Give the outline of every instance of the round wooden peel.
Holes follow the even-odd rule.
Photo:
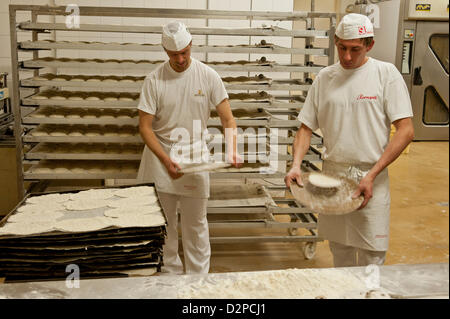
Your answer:
[[[328,176],[336,178],[342,181],[342,184],[332,192],[328,190],[323,192],[319,191],[310,192],[312,190],[317,188],[308,187],[310,172],[300,174],[303,182],[304,187],[299,186],[296,182],[291,182],[290,190],[295,199],[296,199],[303,205],[311,209],[313,212],[330,215],[340,215],[352,212],[358,209],[364,200],[363,195],[355,199],[352,199],[352,195],[358,188],[358,183],[355,181],[345,177],[327,174]]]

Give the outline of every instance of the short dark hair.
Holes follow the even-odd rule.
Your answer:
[[[373,44],[374,38],[372,37],[368,37],[366,38],[362,38],[360,39],[363,44],[367,47],[368,47]],[[339,41],[337,40],[341,40],[340,39],[337,35],[333,36],[335,37],[335,43]]]

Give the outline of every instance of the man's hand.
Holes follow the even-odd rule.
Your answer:
[[[181,173],[177,172],[182,168],[174,161],[169,158],[164,163],[169,175],[172,179],[177,179],[184,175],[185,174]]]
[[[233,153],[228,154],[227,158],[227,162],[232,164],[234,167],[239,168],[243,166],[243,162],[244,162],[242,157],[237,153],[233,152]]]
[[[366,175],[360,182],[358,188],[351,197],[354,199],[358,198],[361,194],[364,196],[364,200],[360,207],[359,206],[358,211],[366,206],[373,195],[373,181],[374,181],[372,177],[368,175]]]
[[[286,175],[284,179],[286,185],[289,189],[292,182],[296,182],[299,185],[303,187],[303,183],[301,177],[301,171],[299,167],[292,167],[288,173]]]

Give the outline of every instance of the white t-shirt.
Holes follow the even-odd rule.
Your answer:
[[[323,135],[324,149],[323,159],[339,163],[358,164],[374,164],[379,160],[389,141],[391,123],[399,119],[412,117],[413,113],[409,94],[405,83],[401,75],[394,65],[371,58],[359,68],[350,70],[344,69],[339,62],[320,71],[308,93],[306,101],[297,119],[314,131],[320,129]]]
[[[175,129],[185,129],[184,131],[189,133],[190,143],[201,142],[201,133],[206,130],[211,108],[216,106],[229,96],[218,73],[210,67],[191,57],[191,63],[188,69],[180,73],[173,70],[168,61],[147,75],[142,88],[138,109],[153,115],[152,129],[169,156],[173,145],[179,142],[177,134],[172,134]],[[186,174],[178,180],[172,180],[168,174],[166,168],[146,145],[138,174],[138,179],[154,181],[158,190],[163,192],[193,197],[205,198],[209,197],[209,173],[202,173]],[[194,121],[201,125],[194,129]]]

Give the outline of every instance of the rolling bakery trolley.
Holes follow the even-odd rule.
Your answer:
[[[143,143],[138,131],[137,105],[141,86],[146,74],[165,61],[158,58],[163,52],[158,39],[150,43],[93,41],[93,35],[100,34],[122,35],[133,40],[133,36],[161,34],[161,26],[137,25],[133,23],[118,25],[103,23],[82,23],[74,29],[64,22],[68,15],[65,7],[10,5],[10,19],[13,77],[11,94],[16,133],[24,130],[24,134],[16,134],[19,187],[19,194],[24,195],[24,181],[40,183],[51,180],[112,180],[135,179],[143,147]],[[193,19],[205,21],[205,27],[188,27],[194,37],[200,37],[201,41],[194,40],[192,53],[205,55],[204,61],[221,75],[230,96],[230,101],[238,127],[243,127],[243,152],[245,160],[256,155],[258,159],[257,163],[246,163],[243,169],[222,169],[212,173],[212,195],[208,215],[211,227],[225,227],[286,228],[290,236],[255,236],[211,238],[211,242],[274,241],[306,241],[304,252],[307,259],[314,256],[316,242],[320,240],[316,233],[317,219],[315,215],[290,198],[272,198],[270,191],[284,190],[284,186],[270,181],[283,178],[291,156],[286,150],[292,143],[299,122],[295,120],[314,77],[325,65],[314,64],[312,56],[327,58],[328,64],[334,63],[333,40],[336,18],[334,13],[314,12],[314,0],[311,12],[279,12],[97,7],[78,7],[80,16],[103,22],[103,18],[145,19]],[[250,20],[250,28],[212,27],[209,22],[215,19],[236,20]],[[313,162],[320,161],[320,152],[312,146],[303,163],[305,170],[318,170]],[[245,38],[247,42],[237,45],[211,44],[210,38],[217,36],[238,39]],[[246,54],[248,59],[213,61],[210,56],[217,54]],[[305,29],[283,28],[277,25],[284,21],[305,23]],[[269,38],[288,37],[291,43],[288,47],[269,43]],[[329,19],[329,30],[315,30],[315,19]],[[213,110],[207,127],[220,129],[220,122]],[[76,31],[81,41],[67,41],[63,35]],[[282,223],[275,220],[277,214],[290,215],[290,222]],[[328,47],[314,47],[315,38],[327,41]],[[276,55],[289,55],[290,63],[277,62]],[[304,56],[305,64],[291,63],[294,55]],[[297,228],[307,228],[311,235],[303,236],[297,235]],[[304,47],[298,48],[292,45],[296,39],[304,39]],[[256,139],[261,147],[256,150],[250,147],[248,142]],[[29,14],[29,20],[19,21],[17,12]],[[312,144],[321,146],[321,137],[314,134]],[[109,53],[123,58],[105,58]],[[76,55],[63,56],[68,50]],[[241,76],[228,76],[237,72]],[[262,154],[266,161],[258,160]]]

